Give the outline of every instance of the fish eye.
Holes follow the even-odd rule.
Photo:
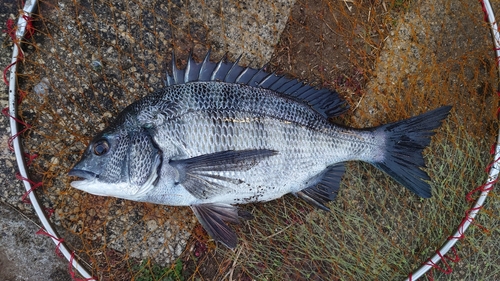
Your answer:
[[[104,155],[105,154],[109,151],[109,144],[107,140],[103,139],[96,142],[93,147],[93,151],[95,155],[100,156]]]

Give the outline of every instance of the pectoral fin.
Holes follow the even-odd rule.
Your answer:
[[[226,151],[203,155],[187,159],[181,160],[171,161],[170,165],[177,169],[179,173],[179,184],[181,184],[192,194],[196,197],[202,199],[206,199],[216,195],[232,191],[232,186],[243,182],[240,179],[227,177],[222,174],[227,171],[244,171],[248,170],[267,158],[277,154],[277,151],[264,149],[260,150],[250,150]]]
[[[238,208],[228,204],[221,204],[214,203],[210,204],[191,205],[191,208],[201,224],[207,232],[213,239],[222,243],[229,248],[234,248],[237,244],[237,237],[234,231],[224,222],[239,223],[241,219],[251,219],[254,217],[249,213],[238,209]]]

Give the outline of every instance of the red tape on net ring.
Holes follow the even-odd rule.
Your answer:
[[[77,278],[75,272],[73,270],[73,265],[72,265],[74,258],[74,250],[71,254],[69,261],[69,273],[72,279],[72,280],[77,281],[88,281],[97,280],[97,278],[90,277],[85,279]]]
[[[29,179],[22,176],[18,173],[16,175],[16,179],[26,181],[31,184],[31,188],[23,194],[21,200],[23,203],[30,204],[31,202],[28,197],[30,193],[36,189],[37,188],[41,187],[43,184],[42,182],[35,182]]]
[[[449,260],[454,263],[456,263],[460,261],[460,258],[457,251],[455,247],[452,247],[451,249],[455,256],[455,258],[450,258],[448,254],[445,255],[445,258]]]
[[[432,259],[428,259],[426,263],[425,264],[434,268],[445,274],[449,274],[452,272],[452,268],[451,267],[446,261],[440,251],[436,251],[436,253],[440,258],[440,259],[444,264],[446,268],[447,269],[442,268],[432,261]]]
[[[35,33],[35,29],[33,25],[33,18],[29,16],[24,14],[22,17],[26,22],[26,24],[24,38],[27,39],[31,38],[34,34]]]
[[[475,219],[472,218],[470,214],[470,213],[474,211],[478,211],[482,209],[483,207],[484,206],[479,206],[479,207],[468,209],[470,210],[466,210],[466,217],[468,217],[471,224],[475,226],[480,228],[481,230],[485,232],[489,232],[488,228],[485,227],[480,224],[475,222]]]
[[[489,173],[492,167],[497,163],[499,163],[500,159],[500,157],[496,159],[490,163],[488,165],[485,169],[485,172],[488,173]]]
[[[469,209],[465,211],[465,215],[458,227],[458,236],[450,236],[446,239],[450,240],[454,239],[461,240],[466,237],[465,236],[464,231],[465,233],[465,223],[468,222],[472,225],[474,225],[478,227],[485,232],[489,232],[489,230],[485,227],[477,223],[475,223],[475,219],[469,214],[473,211],[479,210],[483,207],[482,206],[474,208],[470,209]]]
[[[473,199],[472,196],[473,194],[477,192],[484,192],[493,190],[494,186],[494,184],[498,182],[499,179],[498,178],[493,181],[488,183],[486,183],[476,188],[469,192],[466,196],[466,200],[469,202],[475,201],[474,197]],[[486,187],[487,186],[489,187]]]
[[[7,34],[13,41],[16,40],[16,27],[15,22],[14,20],[9,18],[6,22],[7,30],[2,30],[2,32]]]
[[[17,59],[16,61],[10,64],[5,68],[4,67],[3,74],[3,80],[6,85],[9,86],[9,81],[7,79],[7,73],[11,67],[15,65],[18,61]]]
[[[8,143],[9,150],[14,151],[12,143],[14,139],[32,127],[30,125],[23,121],[11,115],[10,115],[8,106],[2,109],[2,110],[2,114],[13,119],[14,120],[18,123],[24,126],[24,128],[16,134],[10,137],[9,136]]]
[[[28,94],[24,91],[20,90],[18,90],[19,96],[19,98],[17,102],[19,104],[21,104],[24,99],[27,95]]]
[[[427,278],[428,276],[429,281],[434,281],[433,272],[434,271],[430,270],[426,273]]]
[[[54,239],[58,242],[56,248],[56,253],[59,257],[63,257],[63,256],[60,249],[61,245],[64,241],[64,239],[62,238],[58,238],[51,234],[45,231],[46,230],[42,228],[36,232],[37,235],[41,235],[49,237]],[[76,275],[73,269],[72,263],[74,258],[74,252],[72,252],[71,255],[69,262],[69,272],[72,279],[72,280],[77,281],[86,281],[97,280],[96,278],[92,278],[82,279],[76,278]]]
[[[473,220],[472,218],[467,216],[467,214],[466,213],[466,217],[464,217],[458,227],[458,231],[457,231],[459,236],[450,236],[446,239],[450,240],[454,239],[461,240],[465,238],[465,233],[464,235],[465,230],[464,228],[467,221],[471,222]]]
[[[48,219],[49,218],[52,217],[52,216],[55,212],[56,211],[52,208],[44,208],[47,214]]]
[[[471,197],[474,193],[479,192],[488,192],[492,190],[493,190],[495,184],[498,182],[499,178],[497,178],[493,180],[493,181],[485,183],[481,185],[469,192],[466,196],[466,200],[469,202],[475,201],[475,199]],[[500,161],[500,157],[491,161],[485,169],[485,172],[489,174],[491,167]],[[490,154],[492,155],[496,152],[495,151],[497,144],[495,143],[491,146],[490,150]]]
[[[26,166],[31,166],[31,165],[33,162],[38,156],[38,154],[34,154],[24,153],[24,155],[26,159]]]
[[[7,71],[14,65],[19,61],[23,59],[23,50],[22,50],[16,35],[17,29],[17,25],[13,19],[8,19],[6,23],[7,29],[2,31],[7,34],[18,48],[19,49],[19,53],[18,57],[16,61],[10,64],[4,69],[3,74],[4,83],[9,87],[9,82],[7,79]],[[33,25],[33,18],[25,14],[21,16],[26,22],[25,32],[24,34],[24,38],[28,39],[32,37],[35,33],[35,29]]]
[[[460,259],[460,258],[457,251],[455,247],[452,247],[451,249],[455,256],[456,257],[452,258],[447,254],[443,255],[438,251],[435,252],[440,256],[441,260],[445,265],[446,266],[446,270],[440,267],[430,259],[428,259],[428,260],[425,264],[430,266],[440,271],[445,274],[450,274],[453,270],[451,266],[446,262],[446,259],[450,261],[451,262],[456,263],[461,260]],[[434,280],[433,274],[433,270],[429,271],[427,276],[429,280]]]
[[[485,6],[484,1],[480,0],[479,3],[480,1],[481,6],[484,16],[484,21],[488,23],[489,23],[489,20],[487,11]]]
[[[63,256],[60,250],[61,243],[65,242],[63,238],[58,238],[55,236],[47,232],[46,231],[46,230],[42,228],[36,232],[37,235],[41,235],[46,236],[52,238],[58,242],[56,248],[55,252],[59,257],[63,257]]]

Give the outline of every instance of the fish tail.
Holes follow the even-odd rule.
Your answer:
[[[381,160],[372,163],[373,165],[382,170],[410,190],[419,196],[425,198],[431,197],[431,187],[426,181],[430,180],[428,174],[421,168],[425,168],[425,164],[422,152],[430,143],[431,137],[435,134],[434,130],[438,128],[443,120],[447,117],[452,107],[450,106],[444,106],[428,112],[411,118],[394,123],[388,124],[375,128],[375,134],[384,134],[386,150]]]

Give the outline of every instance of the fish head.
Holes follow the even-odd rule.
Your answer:
[[[144,129],[129,130],[125,129],[117,129],[113,130],[106,130],[97,135],[88,146],[79,162],[69,171],[68,175],[79,177],[80,180],[71,182],[71,186],[78,189],[95,195],[110,196],[139,201],[150,190],[155,186],[159,178],[159,172],[161,169],[161,153],[153,141],[149,133]]]

